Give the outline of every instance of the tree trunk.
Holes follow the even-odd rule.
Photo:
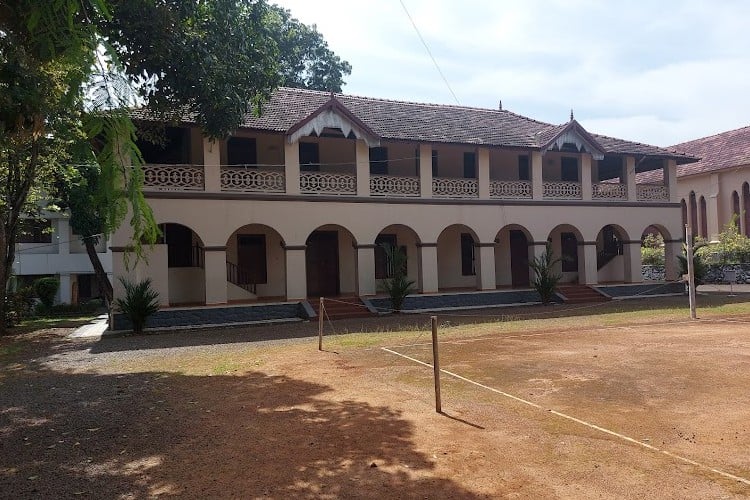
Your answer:
[[[0,335],[4,335],[6,332],[6,300],[9,275],[9,270],[6,264],[8,255],[7,239],[6,235],[5,226],[0,220],[0,287],[2,287],[2,294],[0,294]]]
[[[107,309],[113,301],[113,286],[104,270],[98,255],[95,245],[96,239],[92,236],[83,238],[88,256],[93,267],[100,290],[103,293]]]

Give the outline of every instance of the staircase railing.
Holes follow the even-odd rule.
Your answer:
[[[226,263],[227,277],[227,281],[251,293],[256,294],[257,292],[257,283],[250,283],[253,273],[252,273],[246,269],[242,268],[231,262],[227,261]]]

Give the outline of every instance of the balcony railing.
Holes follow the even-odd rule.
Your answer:
[[[454,178],[433,178],[432,186],[433,196],[437,198],[478,198],[478,182],[476,179]]]
[[[144,180],[144,188],[149,190],[166,191],[203,191],[205,187],[205,182],[204,167],[200,165],[173,164],[165,165],[160,165],[152,164],[143,166]]]
[[[528,199],[532,198],[532,184],[528,181],[510,181],[490,180],[490,197],[500,199]]]
[[[357,181],[356,176],[351,174],[315,172],[300,172],[300,193],[305,194],[332,195],[356,195]]]
[[[662,201],[669,201],[669,190],[668,186],[655,184],[637,184],[637,201],[644,201],[655,202]]]
[[[576,182],[561,182],[543,182],[543,198],[548,199],[562,200],[569,199],[582,199],[581,184]]]
[[[420,197],[420,177],[376,175],[370,175],[370,192],[371,196],[388,197]]]
[[[221,190],[231,192],[274,193],[285,193],[285,175],[283,170],[283,166],[272,168],[268,166],[261,168],[242,166],[221,166]]]
[[[594,183],[592,186],[592,199],[596,200],[613,201],[618,201],[627,200],[628,194],[627,185],[618,183]]]

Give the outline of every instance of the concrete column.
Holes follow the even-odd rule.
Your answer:
[[[532,151],[530,157],[530,164],[532,184],[532,196],[533,200],[543,200],[543,157],[540,151]]]
[[[113,296],[116,299],[125,297],[124,288],[120,282],[120,278],[126,279],[132,281],[135,279],[135,273],[133,269],[127,269],[124,262],[125,251],[125,247],[112,247],[112,274]]]
[[[366,142],[359,138],[356,142],[355,158],[356,156],[356,174],[357,196],[362,197],[370,197],[370,178],[369,155],[369,148]]]
[[[300,194],[300,173],[299,150],[299,143],[297,142],[291,143],[285,142],[284,150],[286,195],[296,195]]]
[[[428,144],[419,144],[419,162],[420,184],[420,196],[423,198],[432,198],[432,147]]]
[[[204,262],[205,272],[205,299],[206,305],[217,304],[226,304],[228,300],[227,284],[226,257],[226,246],[218,246],[216,247],[205,247],[204,252],[205,258]]]
[[[676,160],[665,160],[664,173],[664,185],[668,186],[669,196],[670,203],[679,203],[680,201],[677,185],[677,169]]]
[[[69,304],[72,302],[72,290],[71,273],[60,273],[59,278],[58,303]]]
[[[720,219],[719,201],[720,189],[719,177],[718,174],[711,174],[710,177],[709,187],[706,199],[707,235],[710,241],[717,240],[722,229],[722,225]]]
[[[643,281],[642,272],[641,241],[625,241],[623,244],[624,270],[624,274],[623,278],[626,283],[639,283]]]
[[[476,249],[478,253],[478,267],[477,272],[478,276],[478,289],[483,290],[496,290],[495,250],[495,242],[491,243],[478,243]]]
[[[682,248],[683,240],[665,240],[665,279],[668,281],[674,281],[680,279],[679,268],[677,258],[678,255],[682,254]]]
[[[159,305],[163,307],[170,305],[169,282],[168,253],[166,244],[158,244],[147,250],[148,252],[146,259],[140,259],[134,266],[135,255],[130,255],[132,271],[127,277],[133,282],[140,282],[150,277],[152,289],[158,293],[158,297]],[[117,293],[115,289],[115,298]]]
[[[590,154],[581,154],[581,185],[582,201],[592,201],[592,158]]]
[[[70,245],[71,233],[68,219],[57,219],[57,226],[56,233],[58,249],[58,253],[61,255],[70,255]]]
[[[421,293],[436,293],[439,291],[438,284],[438,272],[437,249],[437,243],[423,243],[418,245],[420,253],[420,281],[422,285]]]
[[[286,275],[286,300],[303,300],[307,298],[306,275],[306,257],[305,253],[306,245],[299,245],[295,246],[285,246]]]
[[[579,284],[593,285],[598,283],[597,254],[597,250],[596,241],[591,242],[584,242],[581,246],[584,251],[581,252],[579,247]],[[583,263],[580,262],[581,253],[583,256]]]
[[[221,162],[220,143],[221,142],[204,137],[203,140],[203,156],[205,192],[221,192],[220,166]]]
[[[547,241],[536,241],[529,243],[530,250],[529,261],[531,262],[536,259],[541,257],[545,254],[546,250]],[[530,267],[529,272],[529,280],[531,285],[533,286],[533,283],[536,277],[534,272]]]
[[[483,199],[487,200],[490,199],[490,152],[488,148],[478,148],[478,191],[479,199]]]
[[[356,247],[357,285],[357,294],[360,296],[366,296],[375,295],[376,291],[375,266],[375,244],[368,244],[366,245],[359,245]]]
[[[628,201],[633,202],[637,202],[637,194],[636,171],[636,163],[634,157],[628,156],[625,160],[625,174],[627,185],[627,197]]]

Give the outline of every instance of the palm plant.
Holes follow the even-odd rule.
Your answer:
[[[554,272],[554,266],[562,259],[554,257],[551,243],[547,242],[544,254],[535,257],[529,264],[535,274],[532,284],[539,295],[543,304],[549,304],[554,296],[556,287],[562,276],[558,273]]]
[[[693,248],[693,269],[695,280],[695,285],[697,286],[703,284],[703,280],[708,270],[706,265],[703,260],[697,252],[697,250],[707,245],[702,242],[697,242]],[[683,276],[688,274],[687,248],[687,244],[683,243],[683,253],[677,256],[680,275]]]
[[[132,325],[133,334],[141,334],[145,327],[147,319],[159,309],[158,300],[159,294],[151,288],[151,278],[135,283],[121,277],[120,281],[125,289],[125,297],[115,299],[116,305],[130,321]]]
[[[385,252],[388,265],[392,272],[391,276],[383,280],[382,286],[391,300],[392,308],[394,312],[400,312],[406,297],[415,290],[414,286],[415,282],[407,277],[405,272],[407,260],[406,254],[398,247],[388,244],[383,244],[382,246]]]

